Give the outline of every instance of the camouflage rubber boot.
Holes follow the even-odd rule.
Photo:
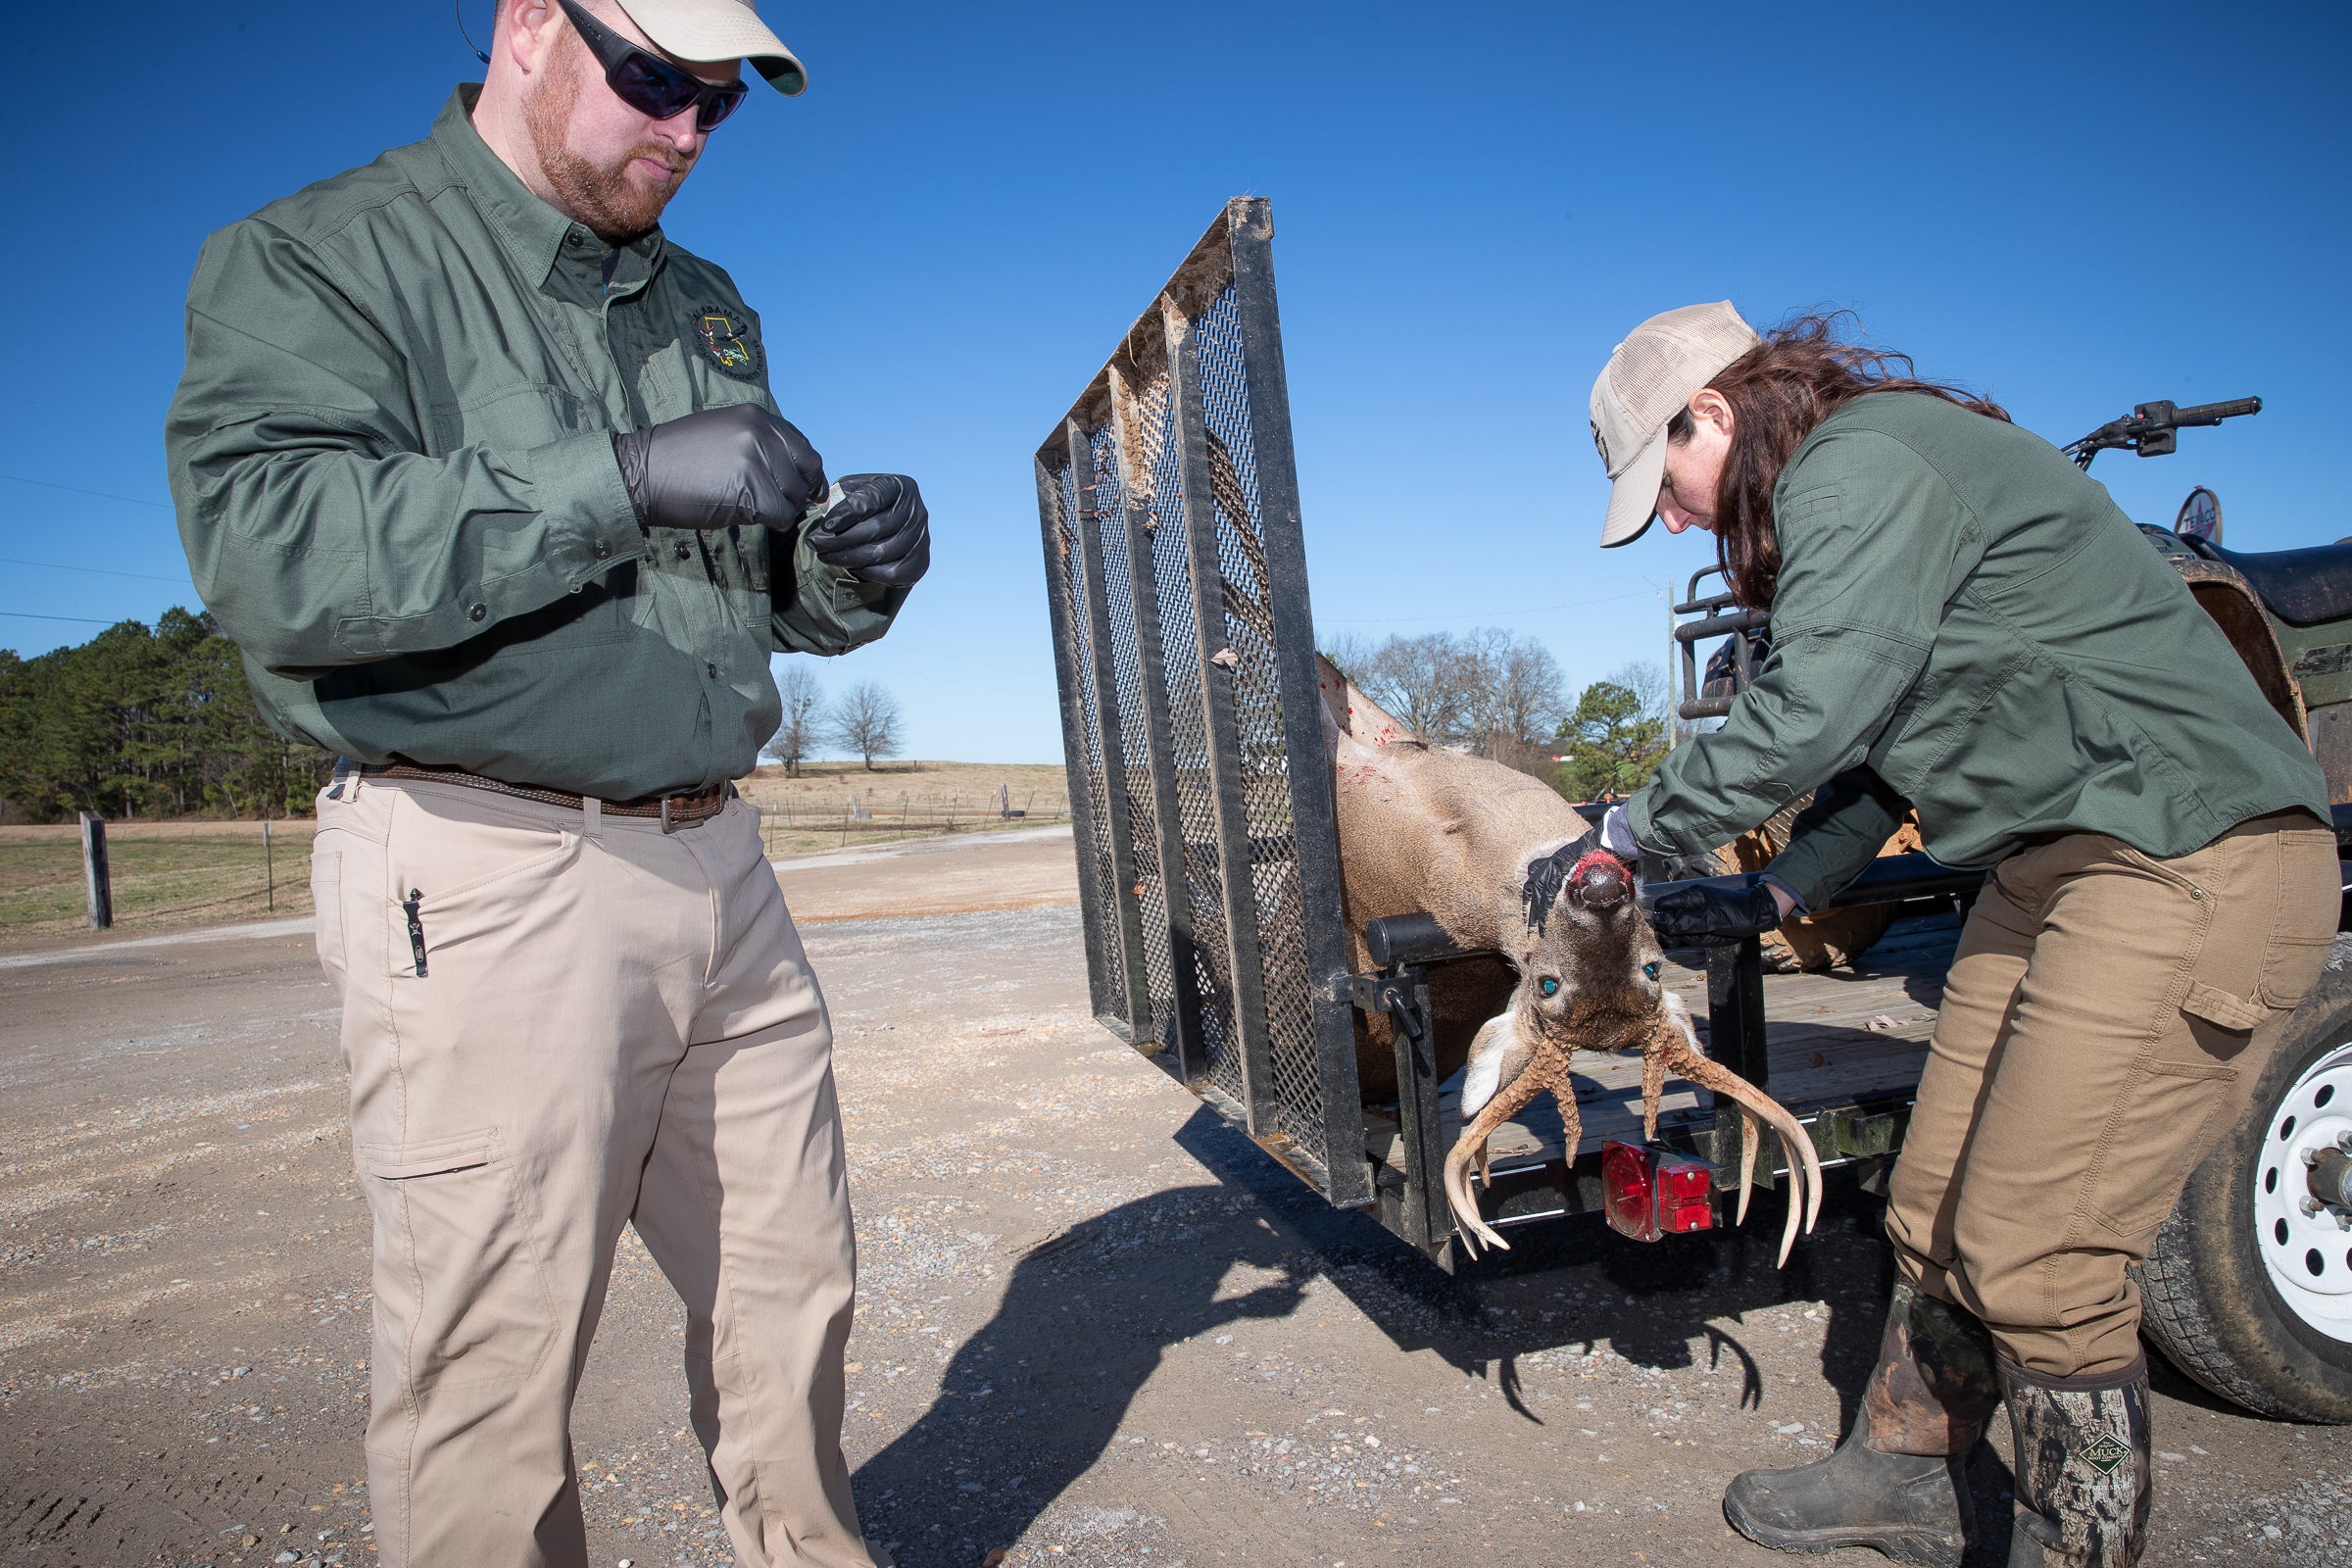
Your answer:
[[[2047,1378],[2002,1361],[1999,1367],[2015,1440],[2015,1488],[2017,1507],[2009,1568],[2129,1568],[2140,1560],[2150,1507],[2149,1475],[2150,1436],[2148,1376],[2144,1354],[2121,1373],[2087,1378]]]
[[[1853,1429],[1833,1456],[1796,1469],[1749,1471],[1735,1478],[1724,1495],[1725,1517],[1738,1531],[1761,1544],[1783,1550],[1817,1552],[1867,1545],[1899,1562],[1958,1568],[1975,1516],[1965,1478],[1965,1461],[2001,1395],[1990,1335],[1973,1315],[1898,1283],[1891,1303],[1879,1357]]]

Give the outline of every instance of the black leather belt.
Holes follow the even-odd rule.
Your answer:
[[[718,815],[737,794],[731,781],[703,792],[650,797],[621,802],[598,802],[600,813],[631,818],[658,819],[665,833],[694,827]],[[460,769],[396,763],[364,767],[365,776],[455,784],[584,811],[588,799],[576,794],[492,779]]]

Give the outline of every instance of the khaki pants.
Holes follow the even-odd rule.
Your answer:
[[[2138,1355],[2139,1298],[2126,1266],[2141,1260],[2191,1170],[2242,1112],[2287,1014],[2316,982],[2332,940],[2340,895],[2333,835],[2299,812],[2249,821],[2190,855],[2160,861],[2103,835],[2070,835],[2003,861],[1988,880],[1961,936],[1907,1138],[1891,1183],[1887,1226],[1903,1275],[1925,1291],[1981,1316],[2008,1361],[2050,1378],[2121,1372]]]
[[[624,1223],[631,1223],[684,1302],[691,1421],[705,1448],[738,1562],[867,1568],[842,1450],[843,1352],[852,1318],[854,1246],[825,1008],[745,804],[683,832],[451,784],[345,777],[338,799],[320,796],[313,868],[320,959],[341,990],[356,1162],[373,1217],[374,1342],[367,1454],[376,1540],[385,1568],[581,1568],[588,1559],[567,1421]],[[420,975],[404,903],[414,894],[425,954]]]

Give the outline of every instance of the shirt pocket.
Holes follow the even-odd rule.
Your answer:
[[[464,645],[469,650],[496,651],[503,656],[568,657],[581,648],[616,641],[630,635],[638,574],[634,562],[623,562],[570,592],[535,610],[505,619],[489,632]]]
[[[361,1145],[356,1152],[376,1222],[375,1256],[395,1262],[376,1271],[378,1306],[408,1348],[406,1370],[418,1386],[478,1383],[514,1388],[534,1371],[554,1341],[554,1309],[514,1172],[496,1126],[419,1142]]]
[[[587,428],[581,401],[569,388],[542,381],[507,381],[466,389],[462,399],[427,405],[428,451],[439,456],[476,442],[490,447],[519,450],[545,445]]]

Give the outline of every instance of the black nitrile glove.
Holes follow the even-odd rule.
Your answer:
[[[897,474],[853,474],[838,481],[839,496],[808,529],[807,538],[820,561],[850,571],[861,581],[893,587],[910,586],[924,576],[929,560],[927,512],[913,478]]]
[[[757,405],[736,405],[693,414],[640,430],[614,433],[612,441],[626,487],[640,525],[697,529],[759,525],[787,529],[797,524],[810,502],[827,488],[821,459],[798,428]]]
[[[1626,805],[1615,804],[1577,840],[1559,855],[1566,864],[1572,865],[1586,855],[1595,851],[1608,854],[1625,865],[1638,881],[1642,858],[1642,850],[1632,834]]]
[[[1782,917],[1767,878],[1759,872],[1731,877],[1714,877],[1698,883],[1651,885],[1668,891],[1643,893],[1644,909],[1656,934],[1662,939],[1691,940],[1709,937],[1739,937],[1760,933],[1780,925]]]

